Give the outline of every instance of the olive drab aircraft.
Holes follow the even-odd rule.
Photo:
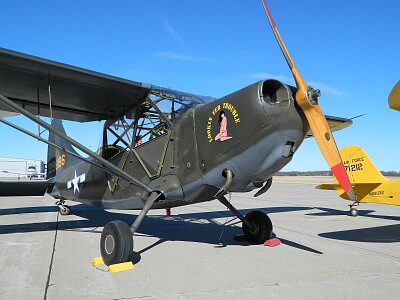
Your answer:
[[[348,119],[329,117],[325,118],[318,101],[320,93],[305,82],[286,48],[265,2],[262,2],[273,32],[296,82],[296,87],[287,85],[277,80],[269,79],[258,82],[218,99],[192,94],[119,78],[4,49],[0,49],[0,111],[4,111],[3,115],[14,113],[22,114],[49,131],[49,140],[45,139],[4,119],[0,121],[48,144],[48,184],[47,193],[54,197],[63,214],[70,212],[65,200],[71,200],[108,209],[141,210],[131,227],[122,221],[113,221],[105,225],[100,240],[101,255],[107,265],[128,261],[133,249],[133,235],[150,209],[168,209],[178,206],[217,199],[241,220],[244,236],[252,243],[262,243],[270,238],[272,233],[272,223],[268,216],[260,211],[253,211],[244,216],[227,201],[225,194],[233,192],[248,192],[258,188],[256,196],[266,192],[271,185],[273,175],[290,162],[294,154],[311,131],[330,168],[347,195],[355,201],[355,194],[347,176],[329,125],[335,130],[348,126],[353,122]],[[67,120],[80,122],[104,121],[101,148],[95,153],[67,135],[61,120]],[[51,117],[51,125],[36,116]],[[88,157],[81,157],[74,149],[82,150]]]
[[[359,203],[372,203],[394,205],[400,205],[400,179],[391,180],[383,176],[360,146],[346,146],[339,151],[352,186],[357,196],[357,200],[350,205],[350,216],[357,216],[358,212],[355,206],[359,205]],[[336,180],[332,183],[324,183],[315,187],[318,189],[331,190],[335,190],[338,195],[343,199],[350,200],[349,198]]]

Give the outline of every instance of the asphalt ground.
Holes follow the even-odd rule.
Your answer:
[[[0,197],[0,299],[234,299],[338,299],[398,299],[400,292],[400,207],[370,204],[361,204],[358,217],[348,217],[348,203],[336,196],[336,192],[316,190],[315,185],[327,180],[316,178],[304,180],[300,178],[277,178],[268,192],[257,198],[252,193],[231,195],[231,202],[244,214],[254,209],[260,209],[269,215],[274,225],[274,234],[283,243],[275,248],[235,241],[232,237],[242,233],[240,222],[218,201],[214,201],[172,209],[172,216],[166,216],[164,210],[153,210],[145,219],[134,238],[133,270],[119,273],[107,273],[103,267],[96,268],[91,265],[91,259],[100,255],[99,244],[102,227],[109,221],[119,219],[132,224],[138,212],[122,211],[107,211],[71,202],[72,215],[60,216],[51,197]]]

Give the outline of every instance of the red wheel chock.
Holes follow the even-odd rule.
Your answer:
[[[277,238],[273,238],[268,240],[267,239],[264,243],[264,246],[274,247],[280,245],[281,243],[281,241]],[[239,234],[241,235],[236,235],[234,238],[235,241],[247,241],[247,240],[243,234]]]
[[[267,239],[264,243],[264,246],[274,247],[280,245],[281,243],[281,241],[277,238],[273,238],[268,240]]]

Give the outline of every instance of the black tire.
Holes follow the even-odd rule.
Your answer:
[[[64,205],[60,207],[59,210],[60,214],[64,216],[65,215],[69,215],[70,213],[70,207],[66,205]]]
[[[349,216],[356,217],[358,214],[358,212],[356,208],[352,207],[350,210],[349,214],[351,215]]]
[[[245,218],[247,220],[252,224],[254,228],[248,228],[243,222],[242,229],[244,234],[247,240],[253,243],[260,244],[264,243],[267,240],[271,238],[273,228],[272,223],[269,217],[264,213],[260,211],[252,211],[246,215]]]
[[[130,227],[124,222],[116,220],[118,221],[113,221],[106,224],[102,231],[100,245],[101,255],[105,264],[108,265],[116,264],[129,261],[133,250],[133,236],[131,232]]]

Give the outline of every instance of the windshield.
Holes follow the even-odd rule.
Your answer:
[[[170,89],[154,86],[153,86],[150,93],[150,98],[157,106],[160,110],[172,123],[178,119],[182,115],[190,108],[206,103],[210,102],[215,100],[215,98],[207,96],[203,96],[192,94]]]

